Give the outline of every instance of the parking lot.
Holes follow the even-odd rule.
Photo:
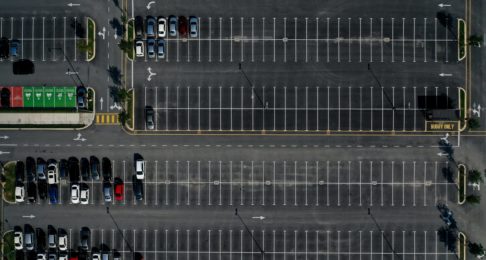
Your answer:
[[[224,206],[277,207],[365,207],[369,206],[386,207],[434,207],[440,202],[445,204],[456,201],[456,184],[448,181],[446,174],[449,170],[454,172],[447,161],[184,161],[167,161],[163,160],[147,161],[144,183],[144,201],[135,201],[132,190],[132,177],[134,170],[131,160],[112,161],[114,177],[120,177],[125,183],[123,200],[110,203],[116,205],[137,205],[185,207],[191,206],[212,207]],[[90,188],[90,205],[105,205],[102,190],[102,181],[86,181]],[[70,204],[70,184],[61,180],[59,192],[59,204]],[[38,204],[48,203],[39,201]]]
[[[136,89],[135,93],[138,98],[135,121],[137,130],[146,130],[144,108],[148,106],[153,108],[155,113],[155,130],[168,130],[217,131],[221,130],[230,131],[323,131],[331,130],[344,131],[425,131],[426,112],[430,109],[440,108],[449,112],[452,116],[458,108],[458,87],[438,86],[348,86],[260,86],[256,87],[240,86],[155,86]],[[449,120],[458,120],[453,115]]]
[[[20,43],[17,59],[28,59],[34,61],[51,62],[71,60],[72,61],[86,61],[86,54],[77,49],[76,43],[86,38],[86,17],[56,16],[27,16],[23,17],[15,16],[10,17],[0,17],[0,36],[8,38],[11,41],[17,39]],[[13,61],[16,58],[11,56],[9,61]]]
[[[198,17],[198,37],[192,38],[166,37],[166,54],[162,62],[248,62],[293,63],[358,62],[453,62],[457,60],[457,45],[455,37],[455,28],[449,30],[443,25],[446,21],[441,21],[434,17],[419,17],[413,18],[380,16],[382,17]],[[147,61],[146,57],[136,61]]]

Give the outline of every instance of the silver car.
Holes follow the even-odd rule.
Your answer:
[[[178,21],[176,16],[170,16],[169,19],[169,35],[173,37],[177,36],[178,26]]]
[[[165,56],[165,41],[163,39],[159,39],[158,41],[157,50],[157,56],[159,59],[163,59]]]
[[[155,39],[153,38],[148,38],[147,41],[147,56],[150,58],[155,58]]]
[[[189,20],[190,33],[190,37],[193,38],[199,37],[198,36],[198,19],[196,18],[197,17],[191,16]]]

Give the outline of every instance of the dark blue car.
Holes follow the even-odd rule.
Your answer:
[[[49,186],[49,192],[48,190],[50,202],[52,204],[57,204],[58,202],[58,186],[56,184],[52,184],[50,185]]]

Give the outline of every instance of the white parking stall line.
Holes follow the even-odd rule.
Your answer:
[[[198,131],[201,131],[201,88],[202,87],[198,86]]]
[[[329,197],[330,199],[329,192],[330,194],[329,183],[329,161],[327,161],[326,164],[326,186],[327,184],[326,191],[327,192],[326,199],[326,203],[327,201],[326,205],[329,206],[330,204]]]
[[[253,207],[254,203],[254,161],[251,161],[251,204]]]
[[[180,258],[179,257],[179,229],[176,229],[176,259]]]
[[[337,189],[338,187],[337,196],[337,206],[341,206],[340,197],[340,168],[341,168],[340,161],[337,161]]]
[[[362,19],[360,16],[359,21],[359,62],[362,62]]]
[[[32,49],[31,60],[34,61],[35,61],[34,48],[35,44],[34,43],[35,36],[34,32],[35,24],[35,17],[31,17],[32,21],[32,27],[31,36],[32,34],[31,41]],[[3,23],[3,19],[2,17],[0,23]],[[0,31],[0,35],[2,35],[2,34]],[[4,26],[2,25],[0,24],[0,26]],[[0,30],[1,31],[1,28]]]
[[[211,230],[208,230],[208,259],[210,260],[211,258]]]
[[[167,85],[165,88],[165,105],[166,103],[165,110],[165,130],[168,130],[168,126],[169,110],[168,108],[169,104],[168,100],[169,94],[169,89]]]
[[[243,117],[244,109],[243,96],[244,98],[243,92],[244,94],[244,88],[242,85],[240,88],[240,119],[240,130],[243,131],[244,129]]]
[[[413,131],[416,131],[416,117],[417,111],[416,100],[414,97],[414,108],[413,110],[414,114],[413,118],[414,124]],[[416,95],[416,86],[413,86],[413,94],[414,92],[413,96],[415,97]]]
[[[45,61],[45,17],[42,17],[42,61]],[[12,17],[11,22],[13,19]],[[13,31],[13,28],[12,29]]]
[[[181,34],[177,33],[176,38],[176,62],[179,62],[179,55],[180,57],[179,52],[180,36],[180,35]],[[210,41],[209,41],[210,43],[212,42]]]
[[[381,87],[381,131],[384,131],[384,90],[385,92],[384,87]],[[394,116],[394,113],[392,113],[392,116]],[[392,120],[394,119],[393,117]]]
[[[265,17],[262,17],[262,62],[265,62]]]
[[[405,206],[405,161],[402,161],[402,207]]]
[[[243,161],[240,161],[240,205],[244,205],[243,202],[244,199],[243,194],[243,189],[244,185],[242,184],[244,184],[243,179],[244,174],[243,171],[244,168]]]
[[[424,46],[424,62],[427,62],[427,18],[424,18],[424,44],[423,42]]]
[[[383,55],[384,43],[383,26],[383,22],[384,18],[380,18],[380,37],[381,53],[381,62],[384,62]]]
[[[297,86],[294,86],[294,97],[295,95],[294,104],[294,130],[297,131],[298,129],[297,125],[298,123],[298,117],[297,113],[298,109],[298,95]]]
[[[341,249],[340,236],[341,232],[339,229],[337,232],[337,255],[341,256],[340,255],[340,247]]]
[[[197,205],[201,205],[201,183],[202,183],[201,179],[200,162],[201,161],[197,161],[198,180],[198,200]]]
[[[284,86],[284,129],[286,132],[287,128],[287,86]]]
[[[144,86],[144,107],[147,107],[147,86]],[[147,130],[147,124],[144,124],[144,130]]]
[[[262,161],[262,201],[261,205],[264,206],[265,204],[265,161]]]
[[[394,47],[395,38],[394,35],[394,28],[395,18],[391,18],[391,26],[392,30],[391,39],[391,46],[392,58],[392,62],[395,62]]]
[[[191,40],[187,40],[187,62],[190,62],[190,56],[191,58],[190,51],[190,44]],[[157,57],[156,55],[156,59],[157,61]]]
[[[56,61],[56,57],[55,53],[56,47],[55,49],[56,39],[55,41],[56,35],[56,17],[53,17],[53,44],[52,42],[53,46],[53,61]]]
[[[186,161],[187,165],[187,196],[186,205],[190,205],[190,192],[191,188],[190,177],[190,161]]]
[[[348,206],[351,206],[351,161],[348,161]]]
[[[222,117],[223,119],[222,114],[222,86],[219,86],[219,123],[220,127],[219,127],[220,129],[218,130],[222,131]],[[188,121],[189,123],[189,119],[188,117]],[[189,99],[188,102],[189,103]],[[187,105],[189,106],[189,104]]]
[[[294,230],[294,260],[297,260],[297,235],[298,231],[296,230]]]
[[[276,86],[273,86],[273,131],[276,131]]]
[[[362,204],[362,161],[359,161],[359,205],[361,208]]]
[[[320,109],[319,104],[319,86],[316,86],[316,131],[319,131],[320,130],[319,125],[319,113]]]
[[[373,187],[374,183],[373,178],[373,161],[370,161],[370,201],[369,206],[373,206]]]
[[[209,29],[208,40],[209,44],[208,49],[209,53],[208,60],[210,63],[212,60],[211,46],[212,42],[211,38],[212,36],[212,32],[211,28],[212,24],[212,19],[213,18],[209,17]]]
[[[201,30],[201,26],[198,26],[198,62],[201,62]],[[200,20],[201,21],[200,17],[198,17],[198,24],[201,25],[201,24]]]
[[[352,129],[352,114],[353,108],[352,110],[351,94],[352,90],[351,92],[351,86],[348,87],[349,97],[349,104],[348,121],[349,123],[348,128],[350,132]]]
[[[254,44],[255,40],[254,33],[254,17],[251,17],[251,61],[254,62]]]
[[[72,240],[73,242],[72,237],[72,230],[73,229],[69,228],[69,248],[72,248]]]
[[[305,161],[305,206],[308,206],[308,163],[309,162]]]
[[[362,107],[363,102],[362,87],[361,85],[359,88],[360,92],[359,90],[360,96],[360,108],[359,115],[360,113],[359,126],[359,131],[362,131],[362,124],[363,106]]]
[[[288,41],[287,36],[287,17],[284,17],[284,36],[283,40],[284,48],[284,62],[287,62],[287,39]]]
[[[391,206],[394,206],[394,185],[395,187],[394,180],[394,161],[391,161],[391,190],[392,188],[391,197]]]
[[[179,162],[177,159],[176,164],[176,185],[175,183],[176,189],[176,204],[178,207],[179,203],[179,184],[178,186],[179,182]]]
[[[240,31],[240,41],[241,43],[240,48],[241,54],[240,59],[242,63],[244,60],[244,29],[244,19],[242,16],[240,19],[241,30]]]
[[[222,17],[219,17],[219,61],[222,62]]]
[[[229,37],[230,41],[230,62],[233,62],[233,39],[234,41],[233,36],[233,17],[230,17],[230,39]]]
[[[402,62],[405,62],[405,18],[402,18]]]
[[[423,189],[423,193],[424,199],[423,197],[424,206],[427,206],[426,200],[427,196],[425,195],[427,195],[426,191],[427,187],[427,161],[424,161],[424,178]]]
[[[298,36],[297,31],[297,19],[299,18],[295,17],[294,18],[294,44],[295,42],[294,51],[294,62],[297,62],[297,37],[298,39],[297,34]]]
[[[438,62],[437,55],[437,51],[438,47],[437,46],[437,18],[434,18],[434,62]]]
[[[306,126],[305,130],[307,131],[309,130],[308,127],[308,120],[309,122],[308,117],[308,86],[305,87],[306,104],[306,116],[305,118]]]
[[[155,113],[156,117],[154,118],[158,118],[158,112],[159,114],[158,107],[158,87],[155,87],[155,101],[154,99],[155,107]],[[158,125],[156,122],[155,126],[155,130],[158,130]]]
[[[338,86],[338,131],[341,131],[341,94],[339,93],[341,93],[340,89],[341,91],[341,86]]]
[[[351,19],[352,18],[348,17],[348,62],[351,62],[351,41],[352,43],[351,38]]]
[[[416,62],[416,19],[414,16],[413,21],[413,62]]]
[[[165,229],[165,259],[168,259],[168,251],[169,253],[168,246],[168,231],[169,230]],[[200,232],[198,229],[198,253],[199,251],[199,232]],[[199,252],[198,255],[199,257]]]
[[[155,173],[155,205],[158,205],[158,161],[156,160],[154,161]]]
[[[395,131],[395,109],[392,109],[392,131]],[[392,107],[395,108],[395,86],[392,86]]]
[[[305,61],[307,64],[308,60],[308,19],[309,18],[305,17]]]
[[[230,206],[233,205],[233,163],[234,162],[230,161],[230,197],[229,204]]]
[[[445,62],[447,63],[449,62],[448,57],[448,31],[450,30],[446,29],[445,32],[445,49],[444,47],[445,51]],[[446,23],[448,23],[448,18],[446,18]]]
[[[24,56],[24,17],[21,17],[21,57],[23,60]],[[54,32],[55,30],[55,24],[54,26]],[[55,17],[54,18],[55,20]]]
[[[154,244],[154,250],[155,254],[154,255],[154,259],[157,260],[158,258],[158,254],[159,250],[157,248],[157,240],[158,234],[157,236],[158,231],[156,228],[154,231],[154,240],[153,238]]]
[[[254,119],[255,105],[255,96],[254,92],[255,94],[254,86],[252,86],[251,89],[251,115],[252,121],[251,119],[252,131],[256,130],[255,129],[254,127],[254,123],[255,121],[254,122],[255,117]]]
[[[273,201],[272,205],[275,206],[276,204],[276,163],[277,162],[273,161]]]
[[[273,62],[276,62],[276,19],[277,18],[273,17]]]
[[[316,62],[319,62],[319,19],[318,17],[314,18],[316,19],[316,39],[315,37],[316,41]]]
[[[166,192],[165,201],[165,205],[168,205],[169,195],[169,187],[170,181],[168,175],[168,162],[166,159],[165,164],[165,183],[166,189],[165,187]]]
[[[415,258],[416,254],[416,232],[415,230],[411,231],[413,232],[413,245],[414,243],[413,250],[413,254],[415,259],[413,260],[417,259]]]
[[[208,205],[212,205],[211,194],[211,163],[213,162],[209,161],[208,162]]]
[[[337,45],[338,61],[339,62],[341,61],[340,52],[340,40],[341,42],[340,35],[340,18],[337,18]]]
[[[283,169],[284,174],[283,183],[284,183],[283,190],[283,204],[285,207],[286,203],[286,184],[287,166],[286,161],[284,161],[284,171]]]
[[[416,199],[415,201],[416,195],[416,191],[415,193],[416,189],[415,185],[416,179],[416,163],[414,160],[413,165],[413,184],[414,182],[413,189],[413,206],[416,206]]]
[[[370,237],[370,251],[369,249],[370,255],[370,259],[373,259],[373,231],[371,230],[369,231]]]
[[[373,18],[370,18],[370,62],[373,62]]]
[[[359,260],[362,260],[362,230],[359,230]],[[328,254],[328,258],[329,260],[329,256]]]
[[[176,129],[178,132],[179,128],[179,87],[181,86],[176,86],[176,113],[175,111],[176,115]]]
[[[434,184],[435,182],[434,187],[434,204],[437,204],[438,200],[437,193],[437,185],[438,181],[437,177],[438,167],[438,163],[439,162],[435,161],[434,170]],[[447,185],[446,186],[447,188]]]
[[[219,188],[219,201],[218,205],[222,206],[222,161],[219,161],[219,184],[218,182]]]
[[[381,195],[380,197],[381,201],[380,206],[384,207],[384,182],[383,177],[384,179],[383,172],[383,161],[380,161],[380,177],[381,175],[380,181],[381,179],[380,187]]]
[[[125,160],[122,161],[123,169],[123,180],[126,184],[126,164]],[[123,189],[123,205],[127,204],[126,203],[126,189]],[[93,201],[92,202],[93,204]]]
[[[208,95],[209,103],[208,101],[209,106],[207,107],[209,107],[208,112],[208,125],[209,130],[212,130],[211,113],[212,111],[211,95],[212,91],[211,92],[212,87],[210,86],[208,86]]]
[[[74,31],[74,59],[72,60],[77,61],[77,31],[76,33],[77,27],[77,17],[74,17],[74,24],[75,22]]]

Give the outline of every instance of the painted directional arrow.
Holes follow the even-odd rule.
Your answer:
[[[441,3],[437,5],[442,8],[444,7],[448,7],[452,6],[449,4],[445,4]]]
[[[103,106],[103,99],[101,96],[99,101],[100,103],[100,110],[102,110]]]
[[[254,219],[258,219],[263,220],[266,218],[263,216],[255,216],[251,218]]]
[[[9,138],[9,136],[0,136],[0,139],[5,139],[5,140]]]
[[[150,1],[147,5],[146,7],[148,11],[151,7],[151,5],[157,3],[154,1]]]
[[[439,153],[436,155],[441,156],[446,156],[449,154],[445,153]]]
[[[70,6],[68,7],[79,6],[80,6],[80,4],[74,3],[70,3],[66,5]]]
[[[32,219],[36,217],[35,216],[31,214],[32,215],[25,215],[21,217],[23,218],[28,218]]]
[[[453,75],[454,74],[444,73],[440,73],[439,76],[444,77],[449,77]]]
[[[10,152],[8,152],[0,151],[0,155],[5,154],[10,154]]]

